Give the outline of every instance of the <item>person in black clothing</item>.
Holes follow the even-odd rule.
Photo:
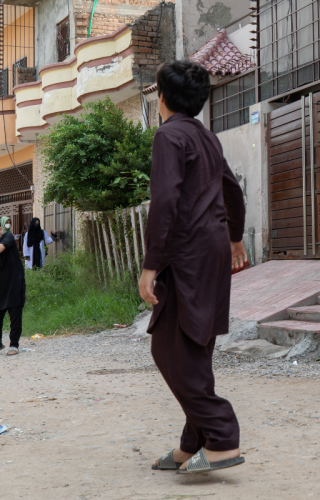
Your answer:
[[[37,268],[38,269],[42,268],[45,264],[45,246],[52,244],[56,240],[57,236],[57,231],[51,231],[51,236],[48,236],[45,230],[42,230],[39,218],[36,217],[31,220],[27,233],[25,234],[23,246],[23,254],[26,259],[26,268],[33,269]]]
[[[176,470],[180,474],[210,471],[243,464],[245,460],[240,455],[239,443],[240,431],[237,418],[230,402],[215,393],[212,358],[217,336],[228,332],[231,277],[232,269],[241,269],[248,260],[242,241],[245,219],[245,207],[241,188],[223,155],[222,147],[217,136],[208,130],[195,118],[201,111],[210,94],[210,79],[206,69],[188,61],[176,61],[161,66],[157,74],[157,84],[159,96],[159,109],[163,122],[154,136],[151,178],[151,203],[145,233],[146,249],[140,285],[140,296],[153,305],[153,313],[147,332],[152,334],[152,353],[155,363],[186,415],[186,422],[181,435],[180,446],[161,457],[151,466],[155,470]]]
[[[2,217],[0,221],[0,317],[0,350],[5,348],[2,342],[2,330],[5,313],[8,311],[10,318],[11,325],[10,334],[10,347],[7,356],[15,355],[19,353],[19,342],[22,331],[22,313],[25,301],[25,284],[24,267],[21,260],[16,242],[11,230],[11,220],[7,217]]]

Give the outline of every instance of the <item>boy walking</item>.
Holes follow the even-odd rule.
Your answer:
[[[160,113],[164,123],[155,133],[151,179],[151,203],[145,236],[146,254],[140,284],[140,296],[154,306],[148,332],[152,334],[152,352],[155,362],[171,390],[179,402],[186,416],[186,423],[181,436],[180,447],[163,456],[153,465],[154,469],[175,469],[179,473],[199,472],[235,466],[245,462],[239,451],[239,425],[231,404],[215,394],[212,358],[216,336],[228,333],[231,274],[231,268],[242,267],[247,260],[242,241],[245,213],[242,191],[223,156],[222,148],[218,138],[193,117],[199,114],[208,98],[210,89],[209,75],[205,69],[191,62],[179,61],[161,66],[157,75]]]

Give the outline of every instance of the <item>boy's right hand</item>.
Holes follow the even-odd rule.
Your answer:
[[[154,290],[153,282],[154,282],[156,276],[156,272],[155,270],[151,270],[143,269],[139,284],[140,295],[142,299],[151,304],[155,305],[159,303],[156,297],[153,292]]]
[[[231,240],[232,263],[232,270],[242,268],[247,261],[248,263],[247,255],[242,241],[238,242],[232,242]]]

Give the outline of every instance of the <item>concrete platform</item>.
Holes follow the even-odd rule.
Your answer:
[[[230,314],[232,317],[249,320],[262,321],[272,317],[272,316],[283,312],[287,318],[287,309],[294,306],[298,306],[301,302],[311,300],[310,304],[315,304],[317,300],[312,301],[314,296],[320,293],[320,260],[307,260],[303,261],[271,261],[240,272],[232,277],[231,302],[231,307]]]

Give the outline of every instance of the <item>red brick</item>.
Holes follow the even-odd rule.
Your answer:
[[[151,53],[151,48],[149,48],[139,47],[137,51],[137,52],[142,53]]]
[[[160,22],[154,21],[148,21],[148,26],[154,27],[158,27],[159,23]]]

